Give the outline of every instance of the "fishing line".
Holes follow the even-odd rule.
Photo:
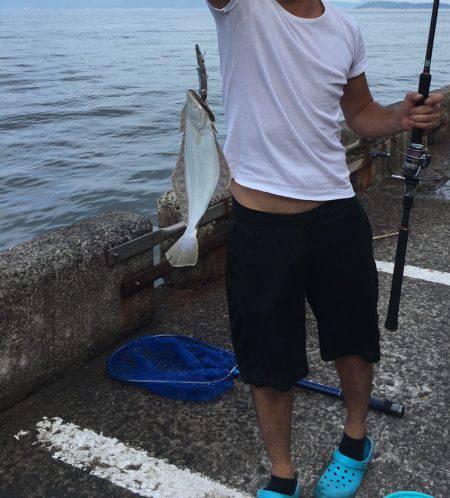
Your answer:
[[[442,50],[444,37],[446,33],[446,26],[448,15],[450,11],[450,9],[448,12],[444,11],[443,14],[440,19],[439,26],[439,30],[440,34],[439,35],[440,39],[439,50],[439,59],[441,59],[442,54]]]

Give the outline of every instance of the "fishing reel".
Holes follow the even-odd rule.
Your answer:
[[[428,149],[424,145],[416,143],[412,143],[404,155],[404,160],[402,174],[400,175],[393,175],[392,178],[402,180],[405,182],[405,195],[412,195],[416,188],[421,182],[424,170],[427,168],[431,161],[431,155]]]

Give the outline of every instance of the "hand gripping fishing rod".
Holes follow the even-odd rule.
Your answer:
[[[409,232],[409,219],[414,200],[414,193],[421,181],[423,171],[430,164],[431,156],[423,143],[424,130],[417,128],[413,128],[411,136],[411,143],[405,155],[401,179],[405,181],[405,187],[403,201],[403,214],[399,234],[391,290],[388,312],[385,327],[393,331],[398,329],[398,318],[403,279]],[[415,105],[422,105],[429,95],[431,80],[432,79],[430,70],[439,6],[439,0],[434,0],[431,19],[424,69],[420,77],[418,91],[424,98]]]

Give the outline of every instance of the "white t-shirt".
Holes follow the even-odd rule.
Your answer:
[[[316,19],[300,18],[288,12],[275,0],[233,0],[223,9],[217,9],[208,4],[216,21],[220,52],[224,102],[228,133],[224,151],[236,182],[247,187],[288,197],[309,200],[326,200],[350,197],[354,195],[345,158],[345,150],[340,141],[340,99],[347,80],[365,72],[367,64],[362,36],[354,18],[328,3],[323,2],[326,11]]]

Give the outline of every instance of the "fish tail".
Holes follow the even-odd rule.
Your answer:
[[[166,256],[171,265],[175,267],[194,266],[197,264],[198,258],[198,253],[197,230],[186,230],[182,237],[166,252]]]

